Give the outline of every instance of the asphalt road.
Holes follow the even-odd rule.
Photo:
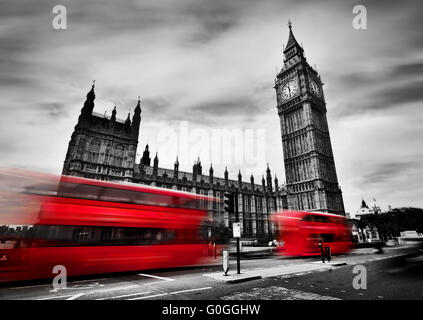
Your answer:
[[[382,255],[374,255],[371,249],[359,249],[348,255],[338,256],[333,259],[348,262],[347,266],[338,267],[331,271],[319,271],[306,274],[272,277],[235,284],[226,284],[204,277],[205,273],[223,270],[220,265],[191,268],[184,268],[168,270],[153,270],[130,273],[93,276],[68,280],[67,289],[54,290],[51,283],[25,283],[3,286],[0,290],[0,299],[29,300],[139,300],[155,299],[178,300],[215,299],[277,299],[411,299],[423,299],[423,285],[421,268],[413,268],[409,269],[394,263],[392,256],[399,254],[399,250],[389,249]],[[316,260],[316,258],[288,258],[271,256],[266,258],[241,260],[241,272],[257,269],[308,263]],[[368,283],[366,290],[355,290],[352,286],[353,276],[352,267],[360,263],[366,267]],[[231,268],[235,270],[235,261],[231,261]]]

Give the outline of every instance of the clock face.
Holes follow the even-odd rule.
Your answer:
[[[285,100],[289,99],[295,95],[298,91],[298,83],[296,79],[292,79],[285,84],[282,89],[282,99]]]
[[[311,79],[310,86],[311,90],[315,95],[320,96],[320,90],[318,85],[312,80]]]

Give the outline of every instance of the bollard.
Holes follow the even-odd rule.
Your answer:
[[[229,269],[229,252],[226,250],[224,250],[223,253],[223,257],[222,262],[223,260],[223,266],[224,276],[227,276],[227,273]]]

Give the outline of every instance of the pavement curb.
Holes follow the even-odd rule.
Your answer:
[[[245,275],[241,274],[238,278],[232,278],[235,276],[232,276],[228,275],[227,278],[217,277],[216,278],[214,274],[204,274],[203,276],[219,282],[230,284],[240,283],[243,282],[255,280],[260,279],[263,277],[259,275]]]
[[[347,263],[343,261],[327,263],[323,263],[319,261],[311,262],[311,263],[287,266],[275,268],[270,268],[258,271],[247,271],[246,273],[238,275],[239,274],[230,274],[225,276],[221,273],[215,273],[203,274],[203,276],[211,279],[215,281],[231,284],[253,280],[272,277],[291,275],[300,274],[306,272],[315,272],[323,270],[330,270],[334,267],[347,265]]]

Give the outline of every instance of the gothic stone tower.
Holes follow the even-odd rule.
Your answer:
[[[323,84],[317,71],[310,66],[306,60],[303,49],[298,43],[293,35],[291,23],[289,23],[289,39],[284,51],[284,65],[275,80],[275,86],[277,97],[277,108],[280,119],[287,189],[288,205],[290,209],[326,212],[344,215],[344,208],[341,190],[338,183],[328,126],[326,115],[326,105],[322,87]]]
[[[125,121],[116,118],[116,107],[113,109],[111,117],[93,112],[95,96],[93,84],[91,91],[88,94],[77,123],[68,146],[68,149],[64,163],[62,174],[84,177],[94,179],[110,181],[124,181],[133,182],[135,160],[141,117],[140,99],[135,109],[133,117],[131,122],[129,113]]]

